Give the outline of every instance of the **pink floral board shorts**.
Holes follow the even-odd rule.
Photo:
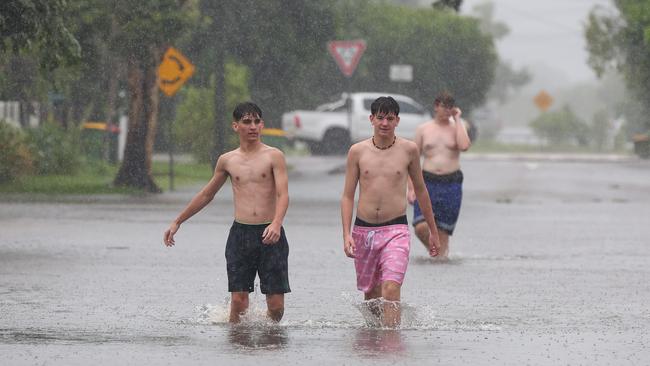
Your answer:
[[[402,284],[403,282],[409,259],[410,243],[410,232],[407,224],[395,224],[386,226],[372,227],[354,225],[352,235],[355,245],[355,265],[358,289],[366,293],[382,282],[389,280]]]

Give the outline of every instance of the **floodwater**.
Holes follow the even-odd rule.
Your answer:
[[[464,161],[465,195],[457,232],[451,241],[451,260],[445,263],[430,260],[417,240],[412,241],[411,260],[402,291],[403,323],[399,330],[381,329],[366,322],[367,309],[355,287],[353,262],[343,255],[338,202],[343,183],[342,157],[312,158],[289,158],[291,204],[284,224],[290,245],[290,279],[293,292],[286,296],[286,312],[281,324],[269,324],[264,317],[264,295],[252,293],[251,310],[241,325],[227,324],[228,297],[224,253],[225,239],[232,220],[232,199],[227,185],[209,207],[182,226],[173,249],[162,246],[162,233],[199,187],[151,197],[101,197],[22,202],[10,197],[0,202],[0,352],[5,365],[170,364],[250,365],[390,364],[497,365],[650,365],[650,162],[631,159],[608,161],[490,158],[469,155]]]

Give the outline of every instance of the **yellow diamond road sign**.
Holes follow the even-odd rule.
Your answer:
[[[542,90],[535,96],[533,100],[536,105],[541,111],[545,111],[552,105],[553,101],[553,99],[546,91]]]
[[[180,88],[192,75],[194,71],[194,66],[186,57],[173,47],[170,47],[165,53],[162,61],[158,68],[159,78],[159,88],[168,96],[173,96]]]

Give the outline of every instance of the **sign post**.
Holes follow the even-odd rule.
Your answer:
[[[351,132],[352,122],[352,110],[350,94],[351,92],[351,77],[355,71],[361,57],[366,48],[366,44],[364,40],[357,40],[330,41],[327,45],[329,53],[333,57],[341,71],[347,79],[347,109],[348,131]]]
[[[158,85],[165,95],[172,98],[181,87],[192,75],[195,69],[191,62],[179,51],[170,46],[165,53],[161,62],[158,68],[159,81]],[[172,192],[174,188],[173,182],[174,178],[173,163],[174,165],[173,156],[173,130],[172,121],[170,121],[168,131],[169,173],[169,187]]]

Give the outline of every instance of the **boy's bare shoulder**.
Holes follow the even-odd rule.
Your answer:
[[[398,137],[397,140],[401,146],[405,149],[417,149],[417,144],[413,141],[409,139]]]
[[[280,164],[285,162],[285,157],[283,152],[279,149],[275,147],[264,145],[264,149],[261,153],[266,154],[270,157],[271,164]]]
[[[409,155],[414,155],[419,156],[419,149],[417,145],[414,141],[408,139],[402,138],[398,138],[399,144],[402,150],[404,151]]]
[[[434,127],[435,123],[434,124],[434,120],[429,120],[425,122],[420,124],[416,127],[416,132],[422,132],[430,129]]]
[[[264,144],[263,143],[263,148],[262,152],[265,153],[267,153],[275,157],[282,156],[284,156],[284,153],[279,149],[275,147]]]
[[[351,146],[349,150],[348,155],[357,155],[359,154],[366,149],[368,145],[370,140],[366,139],[356,143]]]
[[[232,150],[224,153],[219,156],[218,161],[218,162],[221,161],[222,163],[226,163],[235,157],[240,155],[240,153],[239,148]]]

